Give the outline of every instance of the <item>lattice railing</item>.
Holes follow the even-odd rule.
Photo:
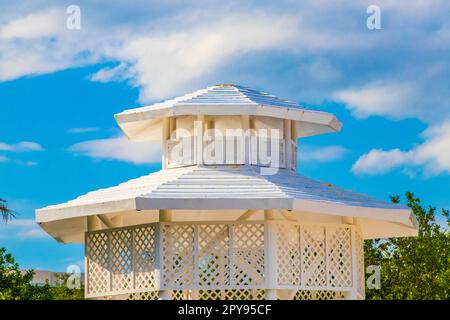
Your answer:
[[[87,232],[86,237],[86,296],[91,297],[122,293],[137,292],[145,292],[157,289],[157,236],[157,224],[148,224],[150,225],[127,228],[112,229],[105,231],[101,231]]]
[[[353,227],[343,225],[333,226],[318,226],[300,225],[293,223],[283,223],[277,222],[277,267],[278,284],[286,288],[291,288],[296,287],[300,289],[319,288],[334,290],[336,288],[342,289],[353,287],[352,270],[352,250],[351,235],[353,231]]]
[[[359,298],[364,298],[364,272],[363,241],[360,233],[354,225],[309,225],[296,222],[275,220],[270,221],[218,222],[211,223],[201,222],[166,222],[90,232],[86,233],[86,298],[125,295],[125,299],[158,299],[158,290],[171,290],[173,299],[259,299],[264,297],[264,289],[268,288],[267,270],[275,270],[275,288],[289,292],[289,297],[296,299],[313,299],[340,298],[343,292],[357,292]],[[275,236],[271,247],[275,246],[276,250],[274,255],[266,256],[267,238],[268,226],[275,226]]]

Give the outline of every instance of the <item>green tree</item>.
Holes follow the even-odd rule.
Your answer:
[[[83,288],[77,289],[69,289],[66,284],[69,275],[64,275],[60,276],[55,287],[47,283],[43,285],[35,285],[31,283],[34,276],[34,270],[21,271],[18,264],[10,253],[7,252],[5,248],[0,248],[0,300],[71,300],[84,299]]]
[[[32,282],[34,275],[34,270],[21,271],[18,264],[10,253],[6,252],[6,248],[0,248],[0,300],[48,300],[52,299],[59,300],[75,300],[84,299],[84,289],[69,289],[66,284],[69,278],[69,274],[57,275],[56,273],[57,282],[54,287],[47,283],[43,285],[33,285]],[[15,217],[16,213],[8,208],[7,203],[4,199],[0,198],[0,212],[2,216],[2,220],[6,223]]]
[[[0,212],[2,216],[2,219],[5,223],[15,217],[16,213],[8,208],[6,200],[0,198]]]
[[[7,253],[5,248],[0,248],[0,300],[10,300],[33,299],[43,298],[44,299],[49,298],[47,294],[47,286],[39,287],[34,287],[30,284],[34,275],[33,270],[22,272],[11,254]]]
[[[436,220],[436,209],[430,206],[426,209],[421,205],[421,201],[408,191],[406,195],[407,205],[411,208],[419,223],[418,237],[393,238],[386,240],[369,240],[365,242],[365,265],[379,265],[381,269],[381,289],[366,289],[366,299],[450,299],[450,238],[449,229],[440,225]],[[449,210],[442,209],[442,215],[447,219],[447,225],[450,226]],[[400,196],[392,196],[391,200],[395,203],[400,203]]]
[[[53,299],[58,300],[84,300],[84,289],[82,284],[79,289],[70,289],[67,285],[70,275],[68,274],[55,274],[57,281],[56,285],[50,288],[53,295]]]

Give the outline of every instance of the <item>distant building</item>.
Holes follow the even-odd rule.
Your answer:
[[[64,275],[67,273],[63,272],[57,272],[45,270],[34,270],[35,273],[33,279],[31,283],[35,285],[44,285],[48,283],[53,286],[57,285],[59,282],[59,277]],[[84,274],[80,274],[80,279],[83,284],[84,281]],[[25,272],[28,270],[24,270],[21,272]]]

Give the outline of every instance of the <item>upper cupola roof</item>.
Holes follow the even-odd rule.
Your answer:
[[[241,115],[265,116],[293,120],[300,122],[298,133],[300,137],[315,135],[323,133],[339,131],[342,125],[332,113],[307,109],[297,103],[246,87],[232,84],[218,84],[178,97],[160,102],[147,106],[126,110],[115,115],[115,119],[128,138],[132,140],[143,141],[150,140],[157,141],[161,140],[162,118],[175,116],[196,115],[214,115],[218,116]]]

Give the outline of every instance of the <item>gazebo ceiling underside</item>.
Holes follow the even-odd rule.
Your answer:
[[[164,170],[122,183],[116,186],[91,192],[65,203],[44,208],[37,211],[37,221],[50,235],[63,242],[79,242],[86,229],[85,217],[93,215],[109,215],[120,214],[133,215],[139,222],[139,217],[149,212],[163,209],[184,211],[195,210],[209,211],[213,214],[230,211],[261,210],[287,210],[294,214],[303,213],[353,217],[360,218],[363,223],[371,224],[370,228],[366,230],[364,238],[388,237],[401,234],[407,236],[411,236],[417,233],[415,220],[409,208],[401,205],[383,202],[368,196],[339,188],[333,185],[313,180],[285,169],[280,169],[275,175],[261,175],[261,168],[252,166],[193,166]],[[73,236],[65,237],[66,233]]]

